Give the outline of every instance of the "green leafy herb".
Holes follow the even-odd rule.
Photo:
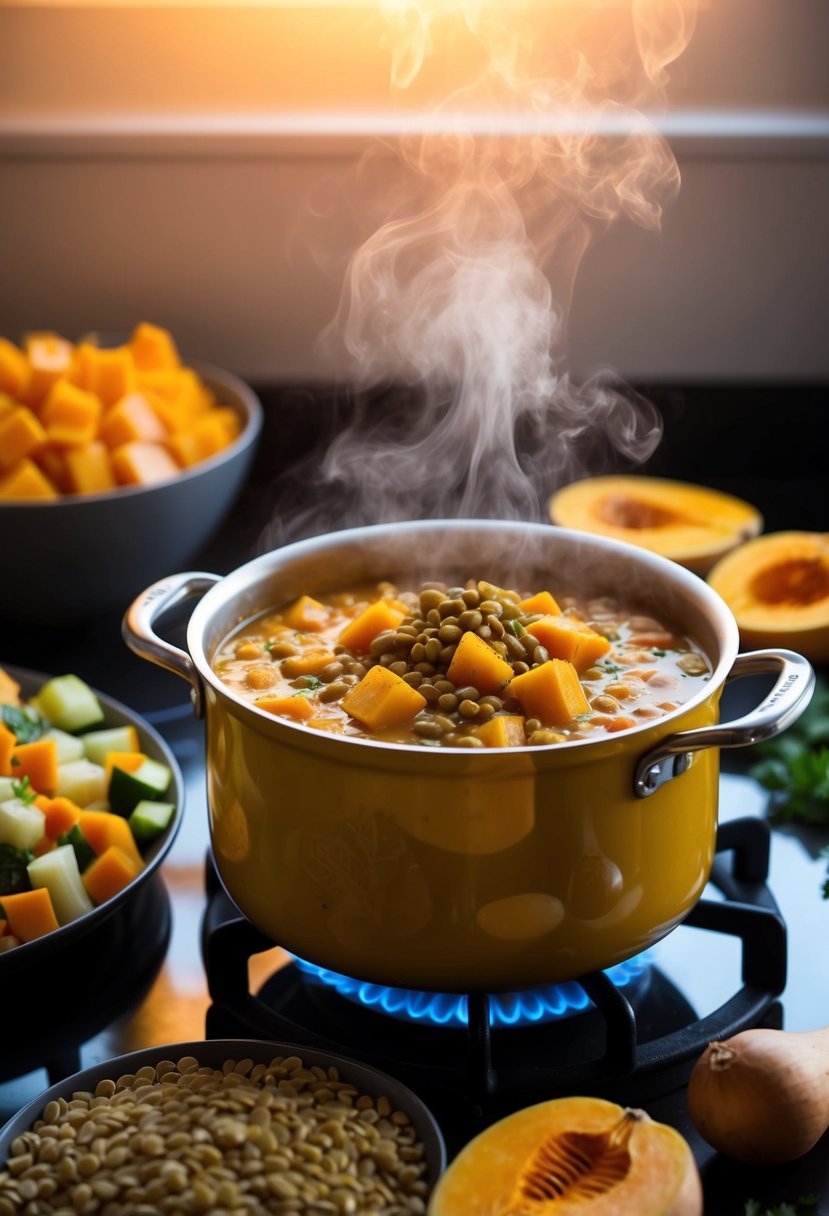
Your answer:
[[[31,886],[26,868],[35,856],[31,851],[18,849],[10,844],[2,843],[0,847],[0,896],[18,893],[24,891],[29,890]]]
[[[11,787],[13,796],[28,805],[34,802],[37,795],[35,790],[31,786],[28,773],[18,780],[12,780]]]
[[[275,644],[275,641],[271,639],[262,643],[262,648],[270,654]]]
[[[815,825],[829,825],[829,684],[819,675],[814,694],[808,707],[794,724],[775,738],[756,745],[754,750],[759,759],[749,770],[749,774],[773,794],[770,815],[773,821],[779,823],[798,820]]]
[[[610,674],[614,674],[619,672],[622,670],[621,666],[610,662],[599,663],[599,667],[606,672]]]
[[[301,683],[301,688],[305,691],[316,691],[324,686],[324,681],[313,675],[300,676],[296,683]]]
[[[808,1211],[818,1208],[818,1196],[814,1194],[808,1194],[798,1198],[795,1203],[784,1202],[772,1208],[765,1208],[755,1199],[748,1199],[744,1206],[744,1216],[805,1216]]]
[[[69,831],[60,835],[57,844],[62,845],[70,844],[74,850],[79,869],[82,874],[95,859],[96,854],[85,838],[78,824],[74,824]]]
[[[18,745],[34,741],[41,737],[50,727],[49,723],[37,709],[32,706],[21,707],[3,704],[0,708],[0,721],[15,735]]]
[[[663,649],[659,648],[652,648],[652,652],[655,656],[660,657],[666,657],[667,651]]]

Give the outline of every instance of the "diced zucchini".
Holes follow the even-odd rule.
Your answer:
[[[131,725],[122,726],[92,731],[85,733],[82,739],[83,754],[90,760],[104,766],[107,752],[140,752],[140,741],[136,728]]]
[[[84,757],[77,760],[58,766],[58,784],[55,795],[68,797],[81,807],[86,807],[92,802],[107,798],[105,769]]]
[[[170,825],[175,809],[175,804],[146,800],[141,800],[129,816],[128,823],[136,840],[142,842],[151,840],[158,836]]]
[[[131,773],[116,767],[112,771],[108,791],[111,810],[115,813],[128,816],[142,800],[156,801],[166,793],[173,775],[168,766],[147,757],[138,769]]]
[[[84,745],[81,739],[62,730],[53,727],[44,733],[43,739],[54,739],[56,745],[57,759],[58,764],[64,764],[81,758],[84,754]]]
[[[85,914],[94,906],[83,884],[74,850],[71,844],[59,846],[31,862],[27,868],[32,887],[47,887],[58,923],[63,925]]]
[[[17,779],[12,777],[0,777],[0,803],[15,797],[15,793],[13,787],[13,783],[17,783]]]
[[[36,806],[19,798],[12,798],[0,803],[0,843],[10,844],[18,849],[33,849],[44,835],[45,816]]]
[[[54,727],[75,734],[101,726],[104,721],[104,712],[94,691],[78,675],[69,674],[55,677],[45,683],[37,695],[37,706]]]

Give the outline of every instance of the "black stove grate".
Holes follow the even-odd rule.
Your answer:
[[[281,969],[255,994],[249,990],[248,960],[276,945],[242,917],[221,886],[209,856],[207,870],[208,899],[203,923],[202,944],[211,1002],[206,1018],[206,1037],[251,1036],[326,1048],[355,1057],[402,1078],[435,1107],[451,1098],[489,1115],[558,1094],[582,1092],[617,1100],[644,1102],[684,1086],[693,1063],[711,1039],[724,1038],[754,1025],[781,1026],[783,1013],[776,999],[786,986],[787,930],[767,884],[770,836],[766,821],[745,817],[720,825],[710,883],[722,897],[699,900],[683,924],[740,939],[741,971],[731,996],[711,1014],[700,1018],[667,977],[652,968],[648,982],[625,993],[603,971],[583,976],[578,981],[593,1004],[578,1017],[524,1028],[491,1028],[488,993],[468,994],[468,1027],[447,1029],[400,1023],[378,1012],[359,1008],[333,991],[309,982],[292,963]]]

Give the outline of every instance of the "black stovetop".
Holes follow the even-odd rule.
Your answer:
[[[804,438],[817,435],[829,398],[823,387],[765,385],[643,389],[661,409],[665,422],[664,441],[645,469],[655,475],[700,482],[742,496],[762,509],[767,531],[794,529],[825,531],[829,525],[829,500],[820,445]],[[120,612],[67,631],[36,629],[0,621],[6,641],[0,661],[49,673],[75,671],[95,686],[146,716],[168,740],[182,768],[187,792],[185,823],[169,857],[169,864],[203,868],[209,851],[204,783],[203,727],[192,719],[185,684],[132,655],[120,639]],[[190,568],[226,573],[261,551],[266,528],[279,504],[313,496],[313,469],[331,434],[340,426],[348,406],[326,390],[292,387],[260,390],[266,417],[262,440],[249,481],[221,530]],[[768,891],[783,920],[788,953],[782,994],[758,1003],[755,1020],[795,1031],[829,1024],[829,966],[821,962],[829,910],[820,893],[826,865],[817,857],[829,831],[775,827],[771,833]],[[749,1197],[767,1208],[811,1194],[820,1198],[810,1211],[829,1216],[829,1135],[800,1161],[771,1170],[741,1167],[714,1154],[693,1130],[686,1113],[682,1078],[662,1092],[657,1084],[644,1104],[653,1117],[674,1124],[690,1141],[703,1171],[707,1216],[742,1216]],[[655,964],[673,1000],[688,1005],[702,1019],[721,1008],[740,985],[740,942],[689,925],[680,927],[655,950]],[[724,828],[743,817],[765,819],[765,794],[745,774],[744,753],[722,754],[720,821]],[[128,1049],[116,998],[110,1011],[99,1004],[89,1022],[89,1038],[76,1029],[75,1057],[84,1066],[139,1045],[133,1025]],[[208,903],[206,883],[204,899],[179,905],[174,895],[167,969],[179,967],[194,975]],[[8,1081],[12,1073],[0,1067],[0,1122],[38,1094],[48,1081],[42,1069]],[[463,1140],[463,1129],[450,1110],[441,1111],[450,1152]],[[124,1010],[140,1009],[143,989],[124,993]],[[42,1062],[60,1066],[60,1055],[45,1038]],[[284,526],[276,531],[282,541],[297,538]],[[167,915],[162,899],[156,896],[161,917]],[[205,1035],[223,1032],[206,1024]],[[105,1017],[112,1016],[112,1025],[102,1032]]]

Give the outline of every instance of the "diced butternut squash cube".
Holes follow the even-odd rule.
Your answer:
[[[33,461],[27,458],[21,461],[4,477],[0,478],[0,500],[16,500],[51,499],[59,496],[57,489]]]
[[[181,431],[168,435],[165,441],[165,445],[167,449],[181,468],[189,468],[203,460],[204,456],[203,449],[198,437],[191,431]]]
[[[231,408],[215,408],[203,414],[193,423],[192,433],[199,445],[205,459],[217,454],[226,448],[235,438],[239,431],[238,416]]]
[[[292,679],[307,675],[315,675],[330,663],[335,661],[336,657],[332,651],[321,650],[311,650],[283,659],[280,664],[280,672],[285,678]]]
[[[80,820],[81,808],[74,801],[64,796],[59,796],[47,800],[43,809],[45,817],[45,833],[54,840],[67,832]]]
[[[551,615],[560,615],[561,609],[556,600],[549,591],[542,591],[520,602],[520,607],[525,614],[534,614],[541,613]]]
[[[11,761],[16,744],[16,736],[4,723],[0,722],[0,776],[13,776]]]
[[[43,405],[41,418],[49,439],[52,443],[78,446],[95,440],[102,412],[101,401],[96,395],[65,380],[58,380],[50,388]]]
[[[35,452],[32,459],[48,480],[58,491],[65,492],[69,490],[69,482],[65,454],[68,449],[60,448],[47,444]]]
[[[488,747],[512,747],[523,746],[525,742],[524,717],[520,715],[500,714],[495,715],[477,729],[475,733],[480,740]]]
[[[20,693],[20,683],[16,680],[4,669],[0,666],[0,705],[11,705],[18,706],[21,704]]]
[[[266,696],[258,699],[255,703],[257,707],[277,716],[287,717],[297,721],[306,721],[312,718],[316,711],[305,696],[299,694],[292,696]]]
[[[590,707],[574,666],[566,660],[552,659],[513,678],[506,690],[506,696],[517,699],[527,717],[537,718],[546,725],[564,725],[580,715],[590,713]]]
[[[95,493],[107,491],[115,488],[117,484],[112,468],[109,450],[103,442],[96,440],[81,447],[67,450],[65,457],[67,484],[68,490],[75,493]]]
[[[113,405],[123,397],[134,391],[136,387],[136,369],[130,349],[126,345],[111,349],[92,348],[87,356],[89,364],[87,375],[89,382],[86,387],[99,396],[105,409]]]
[[[134,858],[113,844],[85,870],[82,876],[82,882],[88,894],[96,905],[101,904],[119,893],[138,875],[144,863],[136,863]]]
[[[73,356],[73,344],[55,333],[50,332],[28,333],[24,341],[24,348],[29,363],[30,373],[23,400],[36,408],[41,404],[55,381],[69,372]]]
[[[34,452],[47,441],[46,431],[37,417],[28,407],[21,406],[0,418],[0,470],[9,470]]]
[[[111,812],[82,809],[78,821],[80,829],[91,848],[100,856],[111,846],[116,846],[139,866],[144,864],[126,817]]]
[[[83,389],[90,390],[93,382],[93,369],[98,353],[98,347],[89,341],[82,341],[75,346],[70,367],[66,374],[66,379],[71,383]]]
[[[8,414],[19,406],[19,402],[6,392],[0,391],[0,418]]]
[[[330,622],[330,610],[320,602],[308,595],[303,595],[283,613],[283,619],[286,625],[295,630],[303,632],[317,632],[325,628]]]
[[[396,629],[406,615],[406,610],[402,605],[387,599],[380,599],[366,606],[339,634],[339,642],[357,653],[368,653],[373,640],[384,632]]]
[[[113,768],[118,768],[125,772],[130,773],[136,772],[144,763],[148,759],[147,755],[138,750],[133,751],[108,751],[104,757],[104,768],[105,780],[108,786],[111,777]]]
[[[136,391],[120,399],[107,412],[100,426],[99,438],[111,449],[136,441],[159,442],[166,437],[167,431],[145,394]]]
[[[179,367],[174,369],[142,370],[138,372],[138,388],[142,391],[147,391],[160,401],[165,402],[177,411],[181,419],[187,418],[191,421],[210,407],[213,399],[205,390],[196,372],[192,368]]]
[[[8,393],[14,398],[18,400],[23,398],[30,376],[30,369],[29,362],[24,352],[13,343],[5,338],[0,337],[0,390]]]
[[[11,758],[11,768],[14,776],[21,779],[27,775],[32,788],[40,794],[52,795],[58,787],[58,762],[56,741],[52,738],[41,738],[32,742],[16,745]]]
[[[112,468],[119,485],[142,485],[155,483],[175,477],[178,473],[178,467],[172,457],[161,444],[137,441],[123,445],[112,452]]]
[[[550,656],[570,661],[578,672],[584,671],[610,650],[611,644],[606,638],[582,622],[563,616],[544,616],[527,626],[527,632],[532,633],[547,650]]]
[[[28,891],[2,896],[2,905],[10,932],[22,942],[28,942],[55,930],[59,927],[49,891],[45,886]]]
[[[172,369],[180,366],[180,356],[175,342],[168,330],[150,323],[142,322],[135,327],[128,344],[132,352],[136,367],[141,370],[155,370]]]
[[[472,684],[482,695],[498,694],[513,676],[512,667],[478,635],[470,631],[466,631],[458,644],[448,669],[446,678],[459,687]]]
[[[402,725],[410,721],[427,704],[426,699],[399,676],[376,664],[339,702],[346,712],[374,732]]]

